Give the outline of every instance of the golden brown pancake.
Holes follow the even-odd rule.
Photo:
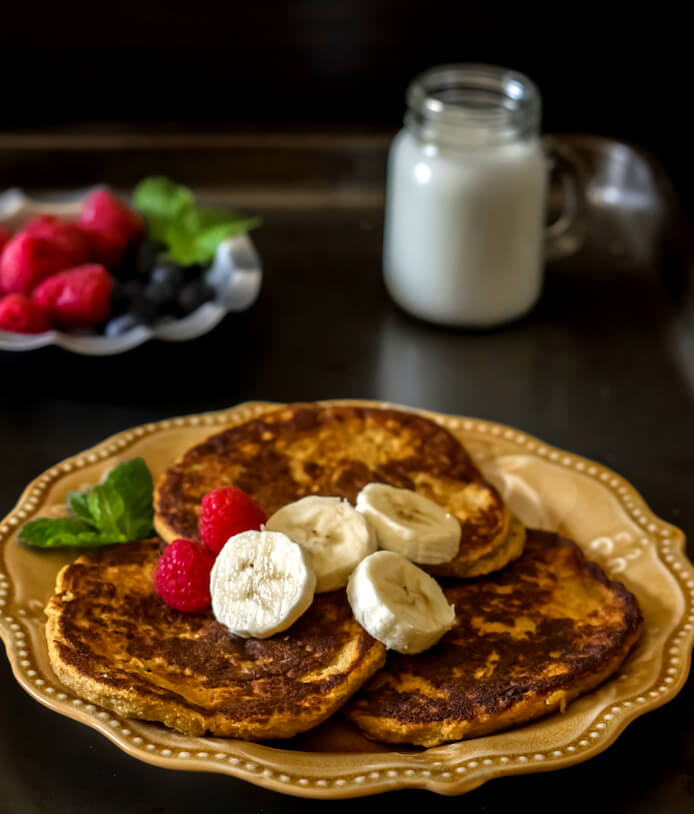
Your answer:
[[[642,617],[635,598],[621,583],[611,582],[595,563],[587,561],[576,544],[550,533],[529,531],[523,555],[502,571],[474,581],[449,583],[443,590],[456,609],[456,624],[434,648],[415,656],[389,654],[386,665],[345,708],[344,712],[371,740],[432,746],[455,740],[493,733],[538,718],[563,707],[578,695],[590,691],[618,669],[641,633]]]
[[[187,451],[158,481],[155,492],[155,526],[167,542],[179,537],[198,539],[199,506],[204,495],[218,486],[235,486],[250,494],[269,516],[283,506],[310,494],[342,497],[354,504],[359,491],[369,482],[380,482],[418,491],[444,507],[461,522],[462,534],[458,555],[450,562],[436,567],[437,576],[473,576],[499,569],[522,552],[524,530],[518,520],[511,524],[511,515],[497,491],[483,478],[461,443],[442,426],[420,415],[399,410],[352,406],[324,406],[313,404],[292,404],[222,431]]]
[[[63,568],[58,577],[56,590],[47,607],[48,622],[46,629],[50,661],[59,679],[81,697],[124,716],[161,722],[189,736],[208,734],[249,739],[286,738],[320,724],[341,706],[385,661],[385,647],[371,637],[355,622],[343,590],[317,595],[310,609],[285,632],[263,640],[236,638],[210,614],[187,614],[169,608],[154,591],[152,576],[162,544],[155,540],[112,546]]]

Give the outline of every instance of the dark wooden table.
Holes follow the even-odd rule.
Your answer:
[[[254,236],[265,265],[263,292],[250,311],[229,317],[209,335],[184,344],[152,342],[124,355],[104,358],[80,357],[53,348],[27,353],[0,352],[0,517],[12,506],[26,483],[53,463],[129,426],[176,415],[226,407],[248,399],[287,401],[340,397],[372,398],[503,422],[610,466],[634,484],[657,514],[692,534],[694,526],[694,299],[692,295],[688,227],[657,165],[623,147],[628,172],[621,177],[622,190],[643,193],[611,202],[605,194],[615,147],[588,139],[578,142],[593,178],[586,243],[577,255],[549,268],[542,302],[527,319],[502,329],[484,332],[447,331],[412,320],[391,303],[381,281],[382,175],[386,139],[372,137],[330,140],[315,137],[282,144],[272,139],[157,143],[116,138],[109,148],[96,139],[48,144],[42,140],[0,139],[0,185],[77,186],[104,179],[125,187],[153,168],[207,188],[218,200],[232,200],[265,213],[265,224]],[[157,769],[129,757],[95,731],[46,710],[17,686],[5,658],[0,658],[0,811],[117,814],[315,811],[328,804],[283,796],[228,777]],[[330,804],[335,810],[377,811],[384,805],[426,805],[441,811],[506,811],[520,804],[537,812],[691,812],[694,808],[694,684],[692,679],[673,702],[635,721],[607,751],[585,763],[562,771],[495,780],[457,800],[414,791]]]

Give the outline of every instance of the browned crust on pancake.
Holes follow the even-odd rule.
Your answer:
[[[249,493],[269,515],[285,505],[310,494],[342,497],[354,504],[359,491],[369,482],[381,482],[417,491],[438,502],[460,519],[462,530],[461,543],[457,557],[437,569],[438,575],[469,576],[502,567],[519,552],[517,547],[507,552],[510,515],[496,489],[485,481],[461,443],[448,430],[424,416],[400,410],[358,406],[332,406],[298,403],[274,410],[216,434],[189,450],[159,478],[155,491],[155,524],[160,534],[169,541],[178,536],[197,539],[199,508],[203,495],[219,486],[235,486]]]
[[[159,721],[185,734],[227,736],[254,740],[289,737],[317,725],[334,713],[385,661],[385,647],[373,639],[355,622],[343,590],[317,595],[310,609],[286,632],[264,640],[244,639],[232,635],[209,614],[185,614],[167,607],[153,590],[152,575],[160,550],[160,540],[115,546],[79,560],[60,571],[55,593],[46,608],[49,661],[62,682],[81,697],[124,716]]]
[[[597,564],[587,561],[577,545],[554,534],[529,531],[523,556],[499,573],[471,582],[449,584],[444,588],[447,598],[456,606],[456,625],[437,646],[415,657],[390,653],[386,665],[343,711],[369,738],[389,742],[406,742],[427,746],[487,734],[541,717],[565,705],[580,694],[588,692],[618,670],[639,636],[643,620],[636,599],[620,582],[611,582]]]
[[[485,555],[474,561],[467,561],[461,558],[457,558],[447,563],[436,565],[420,565],[421,568],[436,577],[447,577],[470,578],[485,575],[496,571],[504,567],[510,562],[520,557],[523,552],[526,538],[526,529],[519,519],[508,512],[508,525],[506,534],[498,544]]]

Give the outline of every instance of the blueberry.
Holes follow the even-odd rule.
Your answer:
[[[112,338],[120,336],[126,333],[136,327],[145,323],[135,313],[128,312],[113,318],[105,325],[104,332],[106,336]]]
[[[177,265],[169,261],[165,262],[160,261],[154,267],[150,275],[150,283],[168,284],[172,289],[178,290],[183,285],[185,277],[184,270]]]
[[[176,289],[169,281],[162,281],[160,282],[151,282],[146,286],[143,296],[152,302],[156,306],[159,311],[174,303],[177,293]]]
[[[194,279],[183,287],[180,292],[177,299],[177,304],[180,312],[184,315],[191,313],[204,303],[213,299],[215,295],[214,289],[206,282],[202,279]]]

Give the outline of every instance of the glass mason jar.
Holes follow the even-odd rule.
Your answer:
[[[440,324],[474,327],[491,326],[517,318],[529,311],[539,298],[542,286],[546,204],[549,164],[540,133],[541,98],[537,86],[521,74],[494,66],[463,64],[434,68],[417,77],[407,89],[408,108],[403,129],[396,135],[389,153],[384,240],[384,279],[391,296],[401,307],[418,317]]]

